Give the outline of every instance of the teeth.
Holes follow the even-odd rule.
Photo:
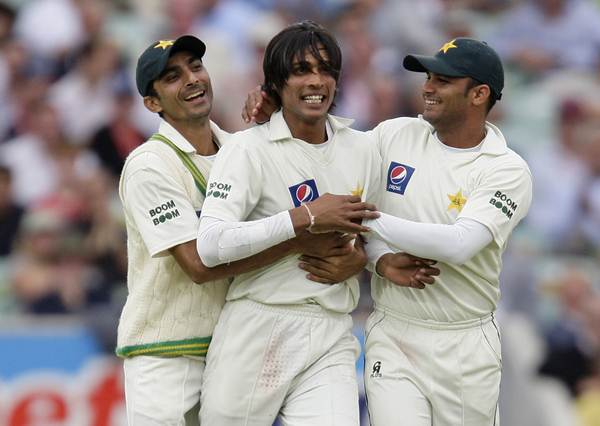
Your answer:
[[[301,98],[308,103],[321,103],[323,100],[324,96],[322,95],[308,95]]]
[[[205,92],[204,90],[200,90],[202,91],[195,92],[191,94],[184,98],[184,100],[188,101],[200,96],[204,96]]]
[[[426,99],[425,102],[426,105],[435,105],[440,103],[439,101],[428,99]]]

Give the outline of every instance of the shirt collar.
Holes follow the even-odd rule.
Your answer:
[[[494,125],[486,121],[486,135],[481,146],[480,152],[484,154],[495,155],[501,155],[507,152],[508,148],[506,140],[499,129]],[[425,120],[421,114],[419,114],[418,118],[429,130],[432,135],[435,131],[434,127],[430,123]]]
[[[161,119],[159,127],[159,133],[166,137],[178,147],[181,151],[188,153],[196,153],[196,149],[171,125],[163,119]],[[214,122],[210,121],[210,127],[220,147],[221,146],[226,134],[223,130],[218,127]]]
[[[288,139],[292,139],[293,137],[289,128],[284,118],[281,109],[271,116],[269,123],[269,140],[274,141]],[[328,121],[332,129],[334,134],[339,130],[350,126],[354,121],[353,119],[343,118],[328,114]]]
[[[223,131],[217,124],[212,121],[210,121],[210,127],[213,134],[219,147],[221,147],[222,146],[224,141],[230,136],[227,132]]]

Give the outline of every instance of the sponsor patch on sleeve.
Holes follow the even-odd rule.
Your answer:
[[[154,225],[157,226],[173,219],[180,216],[180,214],[174,201],[175,200],[169,200],[149,210],[149,215]]]
[[[510,220],[517,209],[518,205],[515,201],[511,199],[509,195],[498,190],[494,194],[489,201],[489,203],[501,211]]]
[[[219,182],[210,182],[208,190],[206,194],[206,198],[212,197],[222,199],[227,199],[232,187],[231,184],[227,184]]]

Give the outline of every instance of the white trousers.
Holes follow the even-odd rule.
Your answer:
[[[437,323],[404,318],[395,313],[379,309],[372,313],[367,322],[366,330],[365,385],[371,426],[499,426],[498,404],[501,369],[500,335],[492,315],[485,318],[457,323]]]
[[[205,365],[204,357],[183,357],[165,358],[145,356],[138,356],[124,360],[125,392],[128,426],[186,426],[199,425],[199,414],[200,388]]]
[[[278,416],[282,426],[359,426],[358,394],[355,365],[360,348],[352,332],[352,318],[347,314],[331,313],[316,305],[273,306],[246,300],[238,300],[226,303],[214,333],[208,353],[201,400],[201,424],[206,425],[231,426],[271,426]]]

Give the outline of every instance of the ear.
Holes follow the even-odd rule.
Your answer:
[[[163,109],[159,99],[157,97],[153,96],[145,96],[143,99],[144,104],[146,108],[150,111],[154,113],[158,113],[162,112]]]
[[[482,84],[472,88],[472,102],[475,106],[486,105],[491,95],[491,91],[488,85]]]

